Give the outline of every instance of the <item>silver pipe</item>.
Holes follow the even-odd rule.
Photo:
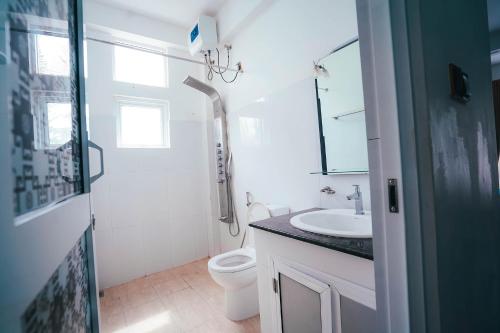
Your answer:
[[[321,61],[327,57],[343,48],[344,48],[354,43],[360,39],[357,37],[355,37],[339,45],[325,55],[319,58],[315,63],[317,64]]]
[[[187,58],[173,55],[160,51],[149,48],[117,41],[116,42],[108,41],[91,37],[87,37],[84,39],[97,42],[109,45],[125,47],[131,49],[137,50],[154,54],[162,56],[169,58],[188,62],[208,66],[205,62]],[[215,68],[220,69],[236,72],[240,71],[239,69],[235,69],[230,67],[214,65],[210,66]]]
[[[355,114],[363,112],[365,112],[365,110],[363,109],[361,110],[353,111],[339,114],[332,117],[333,119],[338,120],[339,118]]]

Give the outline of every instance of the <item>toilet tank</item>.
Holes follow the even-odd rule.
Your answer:
[[[276,204],[264,204],[256,202],[251,204],[248,208],[247,215],[247,223],[250,224],[254,222],[266,219],[277,216],[289,214],[291,209],[288,206]],[[247,233],[248,231],[248,239],[247,246],[252,248],[255,246],[254,237],[254,232],[253,228],[249,227]]]

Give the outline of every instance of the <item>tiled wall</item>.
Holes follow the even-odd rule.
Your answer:
[[[96,238],[99,284],[101,289],[119,284],[141,276],[208,256],[208,182],[205,113],[202,95],[181,83],[188,73],[195,76],[200,73],[200,66],[169,59],[169,88],[150,88],[114,82],[112,78],[112,46],[88,41],[89,71],[87,91],[90,114],[90,139],[104,148],[105,175],[92,185],[92,198],[96,219]],[[116,114],[117,110],[116,95],[158,99],[168,101],[170,114],[170,149],[125,149],[116,147]],[[91,151],[91,173],[97,173],[97,152]]]
[[[234,182],[236,203],[240,219],[246,217],[245,192],[250,191],[258,201],[288,205],[293,211],[314,207],[354,207],[353,202],[346,200],[345,195],[353,193],[352,184],[361,184],[365,206],[370,208],[369,175],[351,175],[323,176],[309,174],[321,170],[318,124],[314,80],[312,75],[313,61],[327,54],[330,50],[357,35],[357,27],[355,2],[348,0],[301,2],[276,0],[230,41],[232,45],[232,56],[235,62],[242,61],[245,72],[234,83],[229,85],[216,78],[213,83],[222,93],[229,116],[230,139],[234,157]],[[220,226],[222,251],[239,246],[239,240],[229,237],[226,226]],[[334,195],[321,194],[320,188],[328,184],[338,192]]]

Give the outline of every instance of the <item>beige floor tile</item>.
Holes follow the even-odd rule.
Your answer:
[[[161,281],[153,282],[153,287],[157,293],[157,294],[162,296],[169,295],[176,292],[189,288],[189,285],[181,278],[177,277],[173,277],[173,278]]]
[[[137,279],[136,279],[129,282],[122,286],[126,289],[127,293],[129,293],[144,289],[152,286],[150,280],[149,280],[145,277]]]
[[[186,332],[191,333],[225,333],[224,330],[219,322],[215,320],[211,320],[207,322],[188,331]]]
[[[122,306],[125,308],[129,307],[133,307],[159,299],[159,297],[155,290],[151,287],[147,287],[142,289],[130,291],[125,296],[121,298]]]
[[[107,298],[103,297],[100,302],[100,306],[101,314],[106,317],[112,316],[123,312],[123,309],[122,304],[120,299],[113,299],[109,297]]]
[[[208,305],[203,303],[193,303],[191,304],[182,306],[181,308],[176,308],[176,313],[177,323],[183,330],[187,331],[194,328],[199,326],[209,321],[214,319],[213,313]]]
[[[166,311],[161,301],[159,299],[149,302],[145,303],[135,306],[127,307],[124,312],[126,320],[129,325],[145,320],[151,317],[153,317]]]
[[[101,300],[101,316],[103,332],[124,333],[146,333],[194,332],[240,333],[238,332],[260,333],[260,320],[258,316],[239,322],[234,322],[224,317],[224,289],[215,283],[210,277],[207,267],[208,258],[204,258],[193,263],[156,273],[104,291],[104,296]]]
[[[114,333],[135,333],[168,332],[182,332],[182,329],[177,325],[175,321],[170,312],[160,312],[160,313],[147,317],[140,321],[135,322],[127,325],[123,330]]]
[[[117,314],[109,316],[107,316],[101,315],[101,326],[103,333],[113,332],[118,331],[125,328],[127,325],[126,326],[126,321],[124,316],[122,312]]]
[[[117,286],[109,288],[104,290],[104,297],[110,298],[113,299],[119,299],[127,294],[127,290],[124,284],[122,284]]]

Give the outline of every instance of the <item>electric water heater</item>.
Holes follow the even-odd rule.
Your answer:
[[[189,33],[188,40],[188,44],[191,55],[195,55],[196,53],[200,52],[204,53],[208,51],[215,51],[218,43],[217,31],[215,18],[209,16],[202,15],[198,19],[192,28]]]

